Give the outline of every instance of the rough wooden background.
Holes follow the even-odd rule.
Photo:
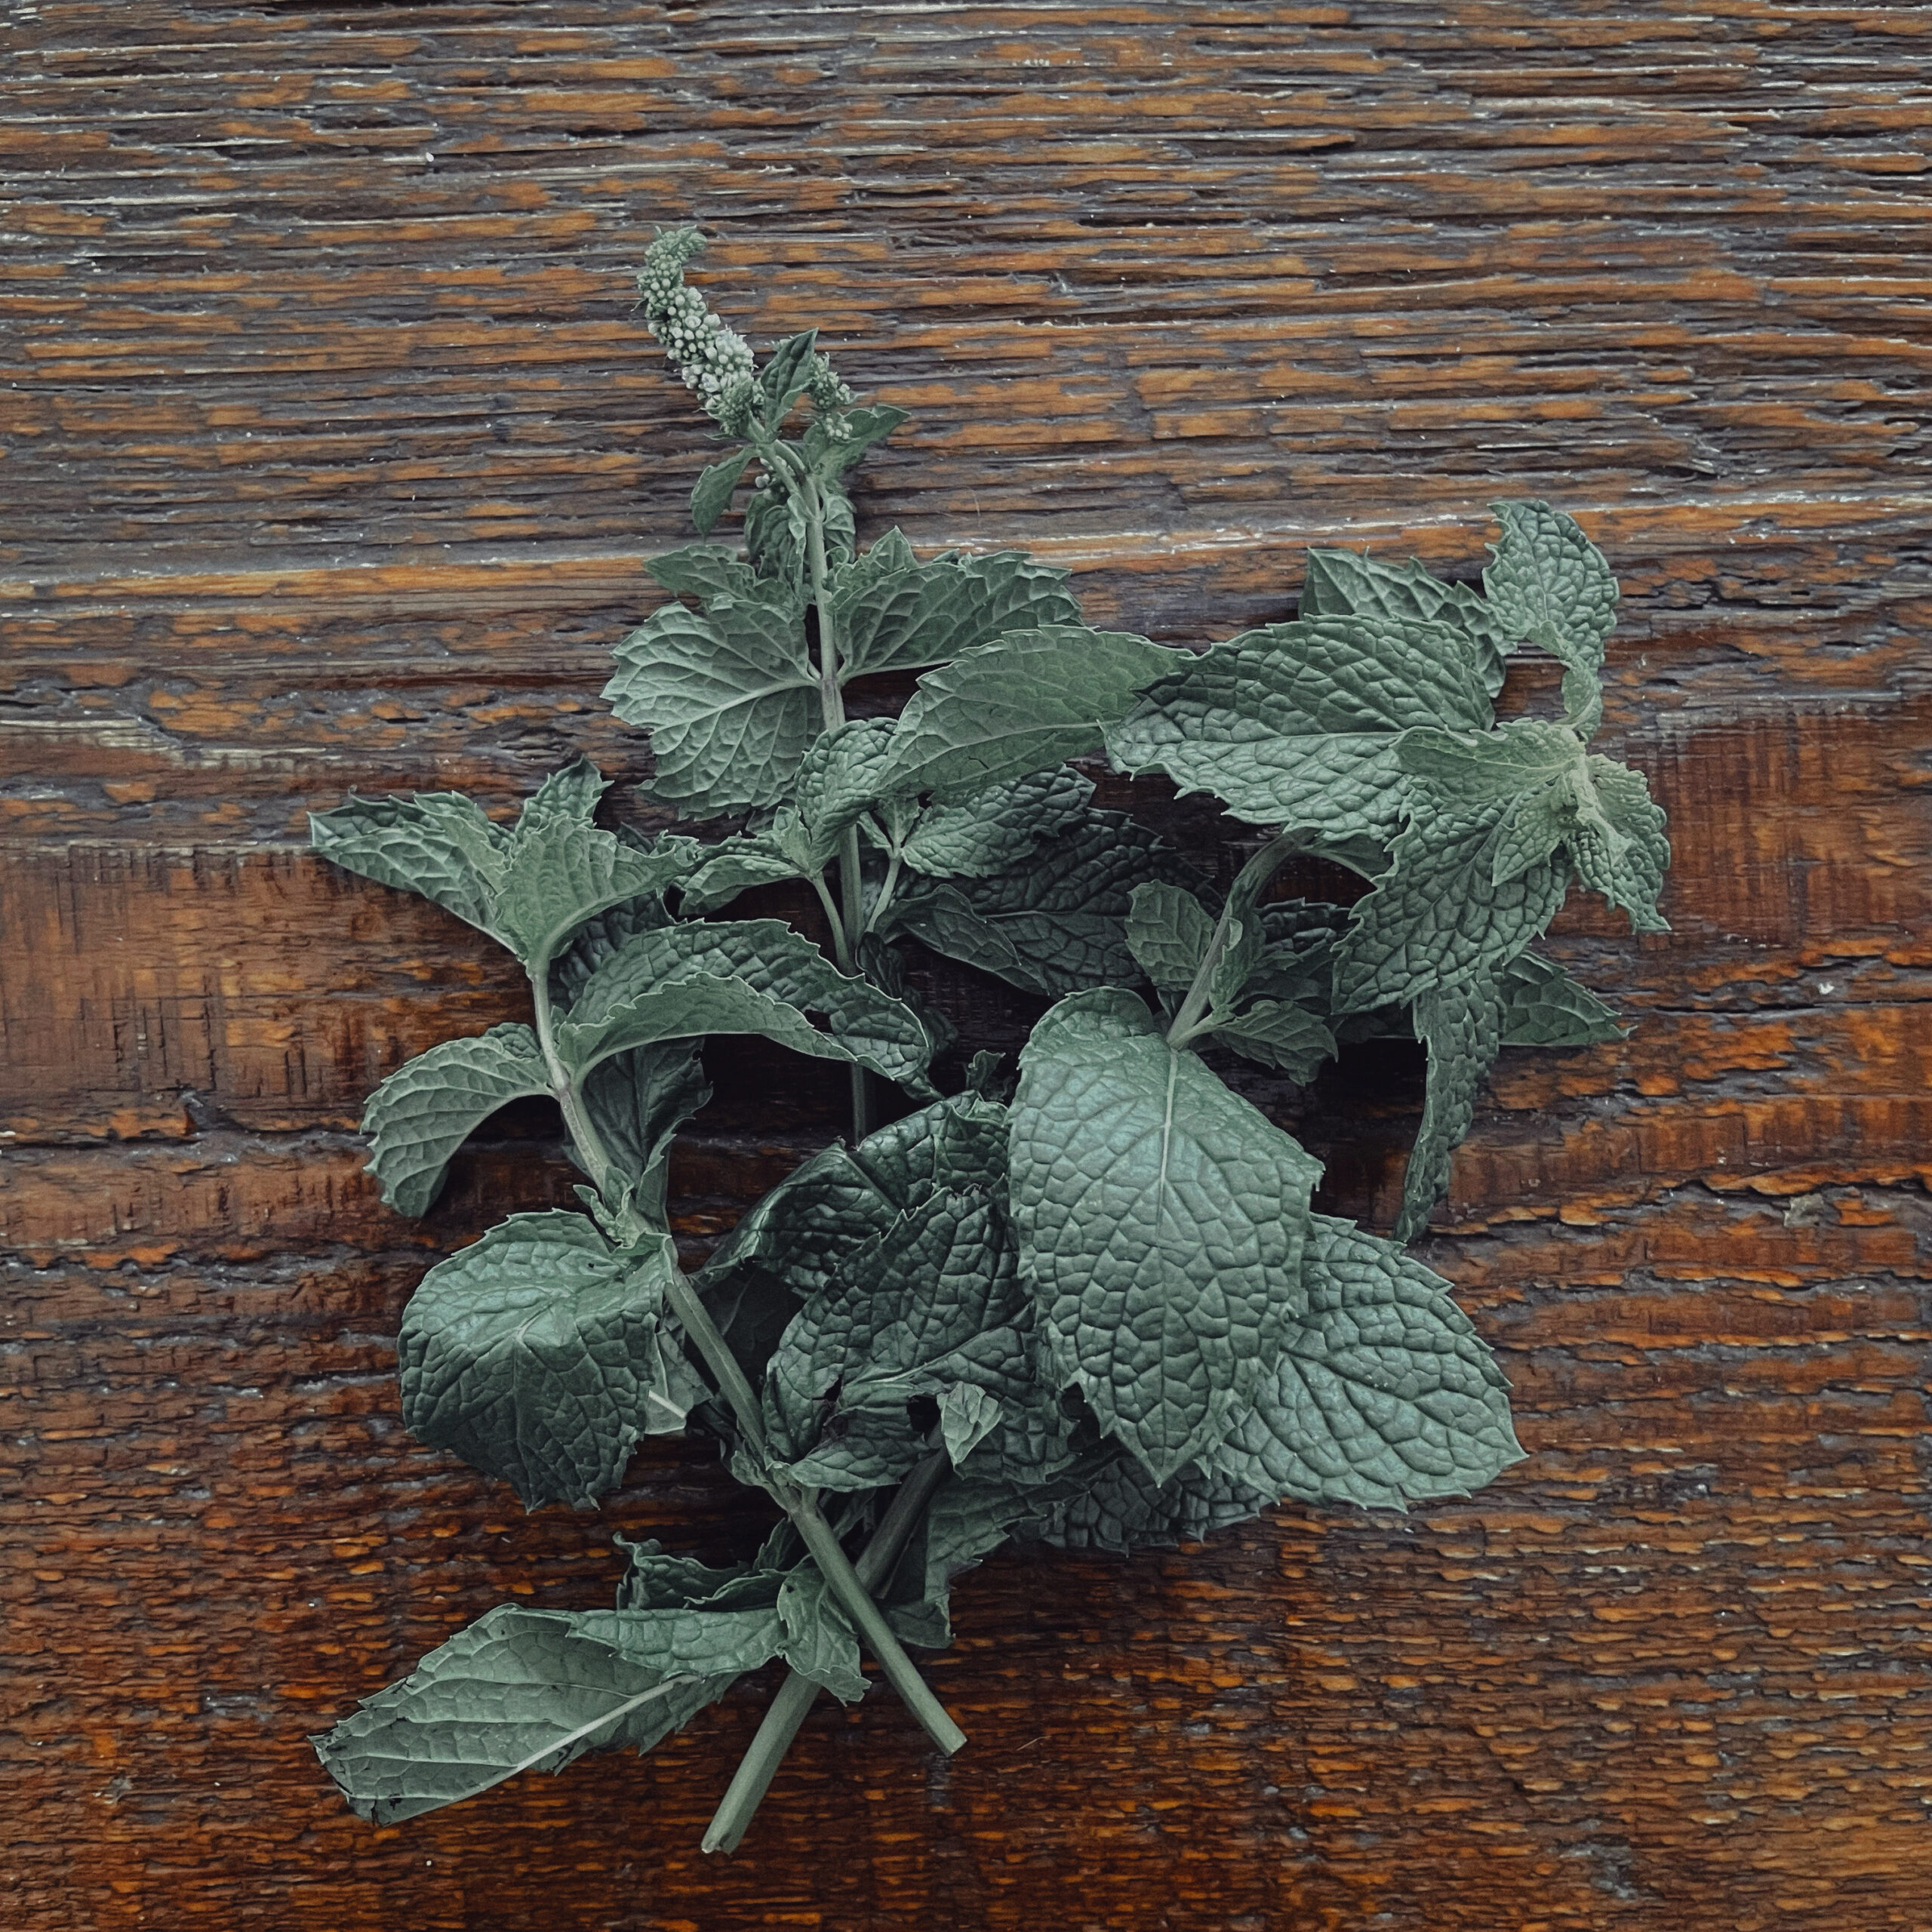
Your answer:
[[[1640,4],[13,5],[5,9],[0,1208],[12,1255],[1,1369],[5,1923],[730,1932],[747,1927],[1922,1932],[1932,1922],[1927,1277],[1932,1277],[1932,571],[1926,544],[1929,9],[1709,1],[1694,14]],[[608,1531],[719,1552],[755,1536],[697,1448],[654,1447],[602,1518],[519,1515],[508,1494],[414,1445],[397,1419],[391,1337],[427,1260],[509,1205],[555,1198],[568,1177],[533,1111],[477,1151],[426,1224],[383,1211],[361,1171],[356,1116],[400,1058],[518,1012],[515,987],[484,943],[414,902],[344,881],[303,850],[303,813],[351,788],[460,786],[500,804],[579,749],[629,778],[642,755],[597,697],[609,643],[649,602],[639,558],[679,540],[700,426],[629,315],[630,273],[654,222],[709,223],[715,299],[761,340],[814,321],[855,381],[917,412],[915,429],[866,472],[865,520],[919,543],[1024,543],[1072,565],[1097,618],[1200,641],[1290,610],[1310,541],[1472,570],[1493,495],[1545,494],[1579,515],[1626,589],[1607,731],[1674,817],[1675,931],[1640,945],[1595,912],[1571,913],[1559,949],[1641,1025],[1627,1044],[1559,1057],[1510,1055],[1457,1170],[1431,1255],[1503,1354],[1531,1459],[1472,1501],[1402,1518],[1289,1509],[1196,1553],[1132,1562],[997,1559],[962,1585],[958,1647],[932,1665],[968,1752],[935,1767],[893,1705],[821,1708],[754,1837],[730,1863],[695,1850],[755,1718],[744,1697],[650,1759],[521,1782],[401,1830],[358,1825],[318,1774],[303,1738],[506,1595],[539,1604],[599,1601],[614,1575]],[[724,1095],[678,1171],[694,1242],[832,1129],[817,1072],[724,1057]],[[1330,1203],[1386,1219],[1415,1083],[1406,1062],[1331,1085]]]

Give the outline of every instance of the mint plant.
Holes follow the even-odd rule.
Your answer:
[[[402,1412],[413,1432],[541,1504],[588,1508],[620,1483],[641,1436],[699,1430],[773,1517],[756,1558],[721,1567],[638,1543],[611,1608],[496,1607],[315,1741],[323,1763],[361,1816],[393,1822],[605,1747],[648,1748],[774,1657],[789,1671],[704,1841],[735,1847],[817,1691],[862,1697],[865,1652],[942,1752],[965,1741],[906,1653],[947,1644],[952,1580],[1009,1538],[1115,1552],[1198,1539],[1287,1498],[1377,1508],[1472,1491],[1518,1457],[1502,1374],[1441,1279],[1402,1251],[1440,1196],[1484,1075],[1503,1044],[1573,1045],[1617,1036],[1610,1009],[1532,948],[1577,879],[1651,931],[1669,847],[1641,775],[1589,749],[1617,586],[1576,523],[1541,503],[1506,503],[1481,589],[1337,550],[1311,553],[1297,615],[1196,654],[1084,625],[1064,574],[1016,552],[920,557],[896,529],[860,550],[846,478],[905,415],[856,398],[807,331],[756,358],[684,279],[701,239],[688,227],[659,237],[640,278],[645,318],[729,446],[693,492],[700,537],[743,500],[742,547],[700,541],[651,565],[671,599],[618,645],[607,697],[651,739],[655,801],[719,835],[642,837],[595,823],[606,780],[583,759],[551,775],[508,824],[455,793],[355,800],[312,819],[315,849],[352,872],[429,897],[512,952],[529,979],[530,1020],[435,1046],[387,1078],[368,1103],[371,1164],[391,1206],[426,1212],[463,1140],[510,1100],[553,1097],[583,1182],[580,1211],[515,1214],[426,1275],[398,1340]],[[682,1269],[666,1218],[666,1161],[678,1131],[706,1103],[703,1044],[733,1034],[849,1068],[852,1127],[753,1205],[698,1272]],[[1392,1241],[1312,1209],[1319,1164],[1222,1077],[1240,1056],[1305,1084],[1349,1040],[1407,1033],[1426,1047],[1426,1101]],[[955,1029],[909,989],[905,962],[921,946],[1050,999],[1008,1086],[986,1053],[942,1093],[932,1072]],[[1210,794],[1252,835],[1225,891],[1128,815],[1095,807],[1085,759]],[[1506,658],[1528,643],[1561,665],[1561,715],[1496,718]],[[1366,889],[1348,906],[1269,896],[1284,863],[1311,854],[1361,875]],[[779,919],[728,916],[745,891],[785,881],[810,887],[829,947]],[[899,716],[846,717],[855,682],[922,672]]]

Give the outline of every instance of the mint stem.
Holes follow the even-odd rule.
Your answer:
[[[821,1687],[796,1671],[789,1672],[722,1798],[702,1843],[704,1851],[729,1853],[737,1849]],[[890,1577],[913,1531],[951,1472],[950,1461],[943,1451],[934,1451],[903,1482],[854,1567],[857,1577],[869,1592]]]

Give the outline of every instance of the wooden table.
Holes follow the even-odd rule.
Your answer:
[[[8,10],[3,731],[6,1924],[76,1927],[1878,1930],[1932,1925],[1927,1278],[1932,1269],[1932,558],[1927,558],[1926,245],[1932,9],[1592,4],[153,5],[46,0]],[[304,811],[361,790],[457,786],[494,806],[579,749],[629,781],[646,774],[598,698],[609,645],[652,597],[639,560],[678,541],[703,443],[684,395],[631,317],[629,278],[653,225],[697,216],[715,299],[759,340],[820,323],[843,368],[917,413],[866,473],[861,517],[918,543],[1029,546],[1077,572],[1090,614],[1171,641],[1221,636],[1288,612],[1312,542],[1367,544],[1468,575],[1494,496],[1544,495],[1578,515],[1627,592],[1613,648],[1607,738],[1644,768],[1674,818],[1673,934],[1644,941],[1573,909],[1556,949],[1640,1024],[1617,1047],[1505,1057],[1427,1253],[1503,1355],[1531,1459],[1475,1499],[1389,1517],[1286,1509],[1204,1549],[1134,1561],[994,1560],[961,1587],[961,1641],[932,1675],[974,1737],[949,1765],[885,1698],[817,1713],[744,1852],[706,1861],[695,1844],[758,1703],[746,1695],[648,1760],[607,1758],[375,1831],[337,1801],[303,1737],[505,1596],[595,1604],[617,1564],[609,1534],[731,1551],[757,1534],[698,1445],[651,1450],[601,1518],[531,1518],[400,1427],[391,1372],[398,1311],[432,1256],[507,1206],[562,1198],[554,1120],[513,1114],[420,1225],[380,1207],[354,1133],[361,1103],[401,1058],[519,1011],[500,958],[453,919],[331,873],[306,852]],[[696,1247],[832,1128],[828,1083],[718,1057],[721,1100],[681,1155],[680,1229]],[[1334,1087],[1324,1149],[1338,1210],[1386,1220],[1415,1104],[1414,1066]],[[976,1023],[1015,1031],[1026,1014],[982,992]]]

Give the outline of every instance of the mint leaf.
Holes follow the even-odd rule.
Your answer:
[[[1185,655],[1133,635],[1060,625],[1017,632],[955,657],[952,663],[924,676],[901,716],[889,777],[894,792],[935,792],[944,803],[1100,749],[1104,729],[1127,714],[1139,689],[1159,678]]]
[[[675,604],[662,608],[615,648],[618,668],[602,693],[621,719],[648,729],[657,764],[653,786],[657,795],[697,817],[777,804],[787,792],[820,722],[819,694],[798,606],[789,592],[715,598],[703,614]]]
[[[1500,1044],[1511,1046],[1571,1047],[1608,1042],[1623,1038],[1626,1031],[1610,1007],[1553,962],[1534,952],[1524,952],[1508,964],[1501,977],[1502,1007],[1499,1024]]]
[[[955,1468],[964,1464],[977,1447],[1001,1425],[1004,1413],[1000,1398],[977,1383],[961,1381],[948,1388],[939,1403],[941,1440]]]
[[[425,1214],[441,1189],[450,1160],[463,1143],[487,1117],[512,1099],[549,1092],[550,1081],[535,1035],[528,1026],[506,1023],[475,1037],[447,1041],[411,1060],[381,1082],[367,1103],[361,1127],[371,1137],[369,1168],[378,1178],[384,1203],[404,1214]]]
[[[1512,639],[1508,638],[1483,598],[1471,586],[1440,582],[1416,559],[1392,566],[1344,549],[1312,549],[1308,552],[1298,615],[1303,619],[1321,616],[1386,617],[1449,625],[1464,632],[1472,641],[1485,688],[1492,698],[1500,690],[1504,676],[1503,657]]]
[[[1217,1023],[1211,1036],[1213,1043],[1229,1046],[1249,1058],[1280,1071],[1304,1084],[1311,1079],[1322,1063],[1337,1051],[1337,1041],[1324,1019],[1300,1004],[1264,1000],[1232,1019]]]
[[[515,1215],[429,1272],[406,1309],[398,1346],[404,1420],[417,1438],[511,1484],[528,1509],[556,1500],[585,1508],[618,1482],[641,1433],[680,1429],[687,1408],[703,1392],[683,1376],[667,1384],[639,1370],[657,1362],[654,1344],[668,1273],[677,1263],[667,1235],[660,1247],[638,1257],[616,1252],[584,1216],[555,1211]]]
[[[1046,1318],[1043,1343],[1058,1386],[1078,1387],[1101,1421],[1161,1481],[1226,1433],[1277,1355],[1297,1297],[1309,1198],[1321,1167],[1294,1141],[1220,1083],[1193,1055],[1169,1049],[1142,1001],[1111,989],[1063,1001],[1035,1028],[1021,1059],[1021,1079],[1011,1112],[1011,1189],[1022,1265]]]
[[[1312,1217],[1304,1273],[1306,1300],[1252,1409],[1208,1454],[1215,1469],[1240,1484],[1309,1501],[1401,1508],[1411,1500],[1470,1492],[1522,1457],[1510,1423],[1506,1380],[1441,1278],[1387,1243],[1327,1216]]]
[[[1501,996],[1495,974],[1482,971],[1452,985],[1435,988],[1417,996],[1412,1008],[1414,1031],[1427,1049],[1428,1069],[1423,1115],[1405,1171],[1402,1204],[1394,1229],[1398,1242],[1407,1243],[1423,1233],[1430,1211],[1447,1192],[1452,1152],[1469,1131],[1480,1088],[1500,1047]]]
[[[759,581],[755,573],[739,559],[734,550],[720,545],[700,544],[685,546],[646,561],[645,568],[661,586],[676,595],[706,600],[721,596],[755,597],[759,593]]]
[[[848,1705],[864,1697],[869,1685],[861,1670],[860,1647],[850,1623],[814,1567],[804,1564],[788,1576],[779,1593],[777,1607],[784,1630],[783,1654],[790,1666]]]
[[[653,1226],[663,1226],[670,1146],[678,1131],[711,1097],[697,1054],[685,1041],[641,1047],[601,1062],[583,1084],[585,1109],[605,1149],[631,1184],[631,1203]]]
[[[1338,1014],[1363,1012],[1381,1005],[1406,1003],[1424,992],[1500,969],[1543,931],[1561,903],[1567,881],[1564,872],[1547,860],[1500,884],[1493,875],[1505,807],[1491,806],[1477,814],[1432,815],[1418,820],[1394,840],[1390,869],[1352,909],[1349,925],[1336,951],[1334,1010]]]
[[[1305,832],[1310,848],[1352,863],[1363,846],[1386,843],[1400,824],[1405,792],[1395,757],[1396,734],[1417,726],[1447,724],[1481,731],[1491,722],[1484,650],[1456,627],[1412,620],[1321,617],[1244,633],[1146,688],[1137,707],[1106,733],[1107,748],[1118,765],[1137,774],[1164,771],[1186,792],[1208,790],[1244,820]]]
[[[462,795],[446,792],[374,798],[351,796],[344,806],[309,816],[312,849],[347,871],[424,897],[504,944],[509,943],[495,922],[495,888],[502,854],[510,838],[507,829],[490,821],[474,801]]]
[[[777,920],[681,924],[638,934],[599,967],[585,985],[557,1034],[560,1048],[580,1068],[623,1048],[715,1032],[761,1033],[815,1057],[856,1062],[915,1089],[924,1086],[931,1042],[915,1012],[862,978],[841,973],[808,939]],[[830,1035],[817,1033],[806,1014],[823,1014]]]
[[[1486,597],[1501,633],[1538,645],[1572,668],[1593,673],[1603,662],[1604,641],[1614,626],[1619,588],[1606,561],[1573,518],[1540,501],[1501,502],[1489,506],[1503,526],[1502,542],[1491,547],[1494,559],[1482,574]]]
[[[737,484],[755,452],[747,447],[704,469],[694,484],[691,503],[692,522],[701,536],[709,533],[726,510]]]
[[[1399,742],[1399,762],[1404,772],[1424,782],[1434,798],[1448,808],[1469,811],[1539,791],[1580,771],[1584,763],[1583,748],[1573,732],[1563,727],[1524,718],[1481,734],[1461,734],[1427,728],[1410,731]]]
[[[1634,930],[1642,933],[1670,930],[1657,912],[1657,901],[1670,856],[1665,813],[1651,801],[1643,774],[1607,758],[1592,755],[1586,761],[1586,774],[1596,811],[1580,810],[1578,826],[1567,841],[1583,884],[1629,915]]]
[[[857,463],[873,446],[886,438],[909,417],[906,411],[882,405],[842,409],[817,418],[807,427],[800,445],[815,475],[823,480],[835,479]]]
[[[712,856],[680,882],[679,909],[684,917],[691,919],[720,909],[755,887],[785,881],[801,876],[798,866],[765,835],[734,836],[705,848]]]
[[[903,844],[903,861],[916,872],[933,877],[987,877],[1019,866],[1046,841],[1079,825],[1094,790],[1092,780],[1064,766],[1034,773],[971,795],[955,804],[936,804],[921,815]]]
[[[999,552],[978,556],[949,552],[921,564],[912,560],[909,548],[897,531],[897,544],[886,552],[884,539],[866,558],[835,574],[830,602],[838,641],[841,680],[940,663],[1006,635],[1049,625],[1078,624],[1079,605],[1066,586],[1066,571],[1038,563],[1022,552]]]
[[[1184,994],[1194,980],[1211,943],[1216,922],[1193,894],[1176,885],[1153,881],[1134,888],[1124,928],[1125,940],[1135,961],[1149,981],[1163,994]]]
[[[792,336],[775,345],[758,378],[764,421],[774,429],[781,426],[792,405],[808,386],[817,332],[814,328]]]
[[[934,950],[995,974],[1023,990],[1051,996],[1134,977],[1134,964],[1126,942],[1125,924],[1135,886],[1153,880],[1180,884],[1198,878],[1193,868],[1127,815],[1089,808],[1079,823],[1012,869],[982,878],[910,881],[902,885],[892,909],[894,923]]]
[[[500,859],[494,917],[502,937],[534,977],[546,973],[549,961],[578,928],[599,913],[626,901],[657,896],[690,872],[703,853],[695,840],[670,837],[645,850],[626,842],[614,834],[568,817],[538,811],[536,799],[527,808]]]
[[[589,1752],[624,1746],[644,1752],[724,1694],[737,1674],[665,1678],[580,1633],[571,1614],[502,1604],[425,1657],[407,1679],[385,1688],[329,1732],[310,1739],[321,1761],[357,1816],[379,1826],[399,1823],[475,1795],[528,1768],[558,1771]]]
[[[1217,1531],[1257,1517],[1279,1499],[1272,1484],[1249,1485],[1222,1472],[1190,1463],[1163,1482],[1157,1482],[1134,1457],[1117,1454],[1093,1471],[1077,1492],[1051,1500],[1044,1510],[1014,1526],[1017,1537],[1069,1549],[1101,1549],[1119,1553],[1200,1542]]]

